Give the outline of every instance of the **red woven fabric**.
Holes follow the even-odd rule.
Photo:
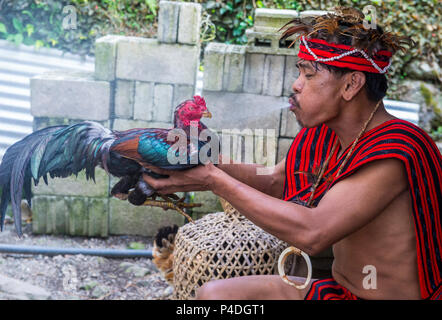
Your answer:
[[[340,165],[349,151],[351,144],[337,160],[337,151],[333,155],[325,172],[324,177],[317,189],[312,204],[316,206],[330,186],[351,175],[364,164],[380,159],[395,158],[403,162],[407,172],[414,217],[419,278],[422,298],[441,299],[442,265],[441,259],[442,245],[441,209],[442,199],[442,157],[436,145],[422,129],[406,121],[395,119],[384,123],[362,135],[338,179],[334,178]],[[303,128],[293,141],[286,159],[286,178],[284,188],[284,200],[304,204],[309,200],[312,183],[307,175],[294,173],[298,171],[307,172],[315,172],[327,158],[337,138],[336,134],[327,126],[323,125],[309,129]]]
[[[351,46],[329,43],[324,40],[318,39],[305,39],[311,51],[319,58],[332,58],[356,49]],[[365,71],[373,73],[381,73],[372,64],[369,60],[367,60],[359,51],[343,57],[337,60],[331,61],[319,61],[322,63],[339,67],[353,69],[351,70]],[[392,53],[385,50],[379,50],[372,58],[379,68],[384,69],[389,63]],[[302,41],[300,43],[300,49],[297,56],[302,59],[316,61],[315,57],[310,53]]]
[[[313,282],[310,289],[306,295],[304,300],[360,300],[360,299],[344,287],[340,285],[332,278],[317,280]]]

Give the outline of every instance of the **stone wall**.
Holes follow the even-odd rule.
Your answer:
[[[245,31],[249,40],[248,44],[243,46],[218,43],[211,43],[206,47],[204,55],[204,72],[203,95],[214,117],[204,122],[210,127],[219,131],[229,129],[251,129],[254,134],[259,129],[264,130],[264,136],[269,129],[275,130],[277,139],[274,163],[281,161],[285,156],[293,139],[300,130],[294,116],[288,109],[288,97],[291,92],[291,87],[298,75],[298,71],[295,66],[298,60],[297,56],[298,46],[288,47],[291,41],[279,42],[278,28],[297,16],[297,11],[289,10],[256,9],[254,28]],[[301,14],[313,15],[323,13],[310,11]]]
[[[147,128],[151,127],[172,128],[172,109],[181,101],[192,97],[195,91],[196,80],[200,54],[199,33],[202,7],[198,4],[161,1],[159,13],[159,29],[157,38],[153,39],[117,36],[110,35],[97,40],[96,45],[95,71],[91,73],[77,73],[66,71],[58,71],[41,75],[31,79],[31,111],[34,118],[34,130],[56,124],[69,124],[87,120],[97,121],[109,128],[119,130],[141,127]],[[96,169],[96,183],[86,180],[84,174],[64,179],[49,179],[48,187],[41,181],[39,185],[33,188],[33,232],[38,233],[48,233],[90,236],[102,236],[124,234],[154,235],[160,226],[176,223],[181,226],[184,222],[183,217],[173,210],[165,211],[159,208],[133,206],[127,202],[108,197],[110,188],[116,181],[112,179],[101,169]],[[213,211],[213,206],[205,210]]]

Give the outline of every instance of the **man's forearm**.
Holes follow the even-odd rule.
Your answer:
[[[278,179],[275,175],[269,174],[257,174],[259,168],[264,170],[265,166],[256,164],[242,164],[244,163],[236,164],[225,160],[222,163],[218,164],[218,168],[237,180],[253,188],[271,196],[278,198],[282,198],[283,186],[284,182],[283,179]]]
[[[260,175],[259,177],[256,173],[258,168],[263,167],[263,166],[255,164],[222,164],[218,165],[219,170],[220,169],[237,180],[238,180],[258,190],[267,194],[268,185],[268,181],[269,177]]]
[[[225,199],[240,212],[255,224],[282,240],[295,245],[302,250],[307,252],[311,252],[311,239],[315,233],[309,212],[310,209],[287,202],[281,200],[263,193],[237,180],[225,172],[217,169],[215,169],[210,177],[210,189],[217,195]]]

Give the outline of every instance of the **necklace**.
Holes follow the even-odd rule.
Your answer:
[[[361,136],[362,136],[371,120],[381,104],[382,100],[380,100],[377,104],[367,120],[364,124],[356,139],[354,141],[352,145],[343,162],[342,162],[334,179],[335,180],[338,178],[352,153]],[[309,199],[307,203],[307,207],[312,207],[312,203],[315,192],[323,176],[331,158],[335,151],[337,147],[339,139],[337,139],[329,155],[321,168],[319,175],[312,188],[312,191]],[[330,188],[331,184],[330,184],[326,191]]]

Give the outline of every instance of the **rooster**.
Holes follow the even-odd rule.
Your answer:
[[[152,254],[153,256],[153,262],[155,265],[161,272],[166,281],[170,284],[173,284],[173,279],[174,275],[173,270],[173,265],[175,242],[175,238],[178,231],[178,225],[174,225],[172,226],[166,226],[159,229],[155,237]]]
[[[48,185],[47,174],[51,177],[67,177],[85,170],[86,178],[95,180],[94,174],[96,165],[102,167],[107,173],[121,179],[112,187],[111,194],[120,199],[126,199],[134,205],[149,205],[176,210],[191,220],[189,216],[184,212],[184,208],[194,207],[201,204],[189,204],[174,194],[168,195],[160,195],[142,179],[143,173],[159,178],[163,177],[148,169],[148,165],[171,170],[183,170],[198,166],[189,161],[185,163],[171,164],[167,157],[169,149],[178,156],[181,150],[175,150],[174,144],[180,139],[177,135],[174,141],[168,141],[168,135],[172,129],[149,128],[145,129],[132,129],[125,131],[110,130],[95,122],[87,121],[76,124],[53,126],[38,130],[8,148],[0,165],[0,226],[2,231],[8,204],[11,203],[17,235],[22,236],[21,223],[21,202],[23,194],[30,206],[31,202],[31,180],[37,185],[41,177]],[[190,138],[191,126],[197,127],[198,133],[207,128],[200,120],[204,117],[211,117],[204,99],[194,95],[193,99],[187,100],[177,106],[174,113],[174,128],[180,129],[186,134],[187,148],[181,155],[186,154],[187,160],[206,143],[199,140],[196,147]],[[156,197],[161,197],[164,201],[157,201]]]

